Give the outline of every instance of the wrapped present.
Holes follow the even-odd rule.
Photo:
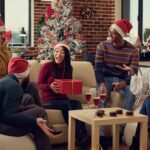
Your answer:
[[[55,82],[59,82],[58,83],[60,87],[60,93],[63,94],[81,94],[82,92],[82,82],[83,81],[79,80],[71,79],[73,80],[69,79],[55,79]]]

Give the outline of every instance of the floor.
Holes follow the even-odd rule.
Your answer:
[[[53,146],[52,150],[67,150],[67,144],[62,144],[64,145],[59,145]],[[120,149],[118,150],[129,150],[129,148],[125,145],[120,145]],[[76,150],[80,150],[82,149],[76,148]],[[112,148],[109,148],[109,150],[112,150]],[[89,148],[88,150],[90,150]]]

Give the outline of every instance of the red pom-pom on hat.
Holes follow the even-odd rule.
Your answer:
[[[28,60],[23,59],[25,58],[17,57],[12,57],[9,62],[8,65],[8,72],[9,74],[13,74],[18,78],[26,78],[28,75],[30,71],[29,65],[27,61]]]
[[[5,31],[5,27],[3,22],[1,18],[0,19],[0,32],[4,32]]]
[[[112,24],[110,28],[111,28],[115,29],[123,38],[127,33],[129,33],[132,28],[132,24],[127,20],[126,19],[122,19],[117,21],[113,24]]]

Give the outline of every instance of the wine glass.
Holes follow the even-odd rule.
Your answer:
[[[106,99],[106,93],[100,93],[99,97],[100,95],[100,101],[102,104],[102,108],[104,108],[104,103]]]
[[[94,97],[93,99],[95,106],[95,108],[98,108],[98,106],[100,98],[98,97]]]
[[[118,78],[117,77],[113,77],[112,87],[115,92],[115,87],[118,81]]]
[[[88,107],[89,109],[89,104],[91,99],[91,95],[93,95],[89,92],[86,92],[85,95],[85,100],[87,101]]]

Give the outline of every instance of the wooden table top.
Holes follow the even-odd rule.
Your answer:
[[[96,109],[91,109],[77,110],[73,110],[69,111],[69,115],[74,118],[84,122],[92,125],[93,123],[98,125],[107,125],[120,124],[125,123],[142,122],[147,122],[148,118],[147,116],[140,114],[134,112],[133,116],[127,116],[126,114],[127,110],[123,109],[121,110],[123,110],[123,114],[116,114],[118,115],[113,117],[108,114],[113,111],[113,112],[120,108],[115,107],[113,108]],[[103,110],[105,111],[105,115],[102,117],[97,116],[96,113],[99,110]]]

